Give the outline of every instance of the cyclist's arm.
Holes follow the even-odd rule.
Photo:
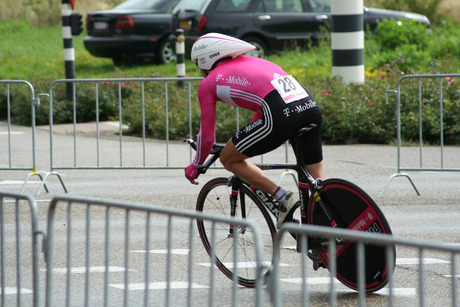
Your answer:
[[[203,84],[199,87],[198,95],[201,111],[200,122],[200,131],[197,140],[197,152],[195,157],[192,163],[197,167],[201,166],[205,161],[212,149],[214,142],[216,119],[216,103],[217,101],[213,95],[209,93],[209,88]]]

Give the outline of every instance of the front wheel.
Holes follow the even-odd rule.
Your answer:
[[[276,231],[273,221],[264,206],[249,188],[245,184],[240,184],[237,193],[233,193],[228,178],[216,178],[209,181],[201,190],[197,200],[196,210],[208,214],[228,217],[232,216],[249,220],[253,225],[259,229],[262,236],[264,267],[263,273],[265,280],[273,258],[273,242]],[[209,255],[215,254],[215,262],[220,271],[232,280],[235,270],[237,274],[237,281],[241,286],[251,287],[255,286],[257,274],[255,240],[252,229],[241,226],[229,225],[225,223],[217,223],[207,220],[198,220],[197,225],[202,242]],[[231,197],[236,204],[235,212],[231,214]],[[236,271],[234,259],[235,252],[236,248],[237,260]],[[236,246],[234,236],[238,236]]]
[[[331,212],[339,228],[377,233],[388,234],[392,233],[388,222],[383,214],[376,204],[369,195],[357,186],[347,181],[340,179],[328,179],[323,182],[323,187],[319,193],[322,202]],[[390,267],[395,268],[395,260],[396,254],[394,246],[388,247],[393,249],[393,258],[389,261],[393,264],[388,267],[388,260],[385,246],[376,245],[365,243],[365,286],[366,292],[374,292],[384,287],[387,283],[392,273]],[[358,290],[357,255],[356,243],[350,242],[345,242],[337,247],[336,255],[337,267],[337,278],[344,284],[354,290]],[[308,206],[308,222],[315,225],[330,226],[330,222],[321,208],[315,197],[311,197]],[[329,269],[328,248],[317,249],[320,258]]]

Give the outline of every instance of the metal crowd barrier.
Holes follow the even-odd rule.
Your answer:
[[[39,258],[40,254],[39,245],[39,237],[44,234],[38,229],[38,210],[35,200],[27,195],[14,193],[0,192],[0,304],[2,307],[7,306],[38,306],[40,292],[39,269]],[[31,294],[27,297],[23,294]]]
[[[49,112],[50,156],[50,172],[46,174],[38,190],[37,195],[42,191],[49,176],[53,175],[57,176],[65,192],[67,192],[63,179],[57,170],[74,169],[148,169],[171,168],[182,168],[190,161],[192,153],[182,158],[184,162],[173,164],[170,160],[171,153],[170,149],[172,145],[169,136],[169,117],[170,113],[169,106],[169,85],[177,86],[177,80],[183,80],[187,82],[188,98],[184,105],[188,105],[189,123],[189,134],[192,135],[192,102],[197,93],[192,93],[192,84],[201,80],[203,78],[129,78],[119,79],[69,79],[56,80],[51,84],[49,92],[50,107]],[[149,124],[146,120],[146,103],[145,92],[148,86],[156,83],[163,83],[163,92],[154,93],[164,102],[166,137],[165,143],[147,139],[146,128]],[[134,142],[124,135],[123,128],[127,123],[123,119],[123,108],[124,93],[127,89],[141,92],[137,107],[142,117],[142,132],[141,141]],[[73,121],[69,132],[72,136],[71,142],[61,139],[55,132],[55,118],[59,119],[60,114],[55,114],[57,92],[61,85],[72,86],[72,109],[66,111],[72,113]],[[114,89],[107,86],[116,84],[116,101],[112,101],[117,107],[117,123],[118,137],[109,139],[101,137],[103,133],[102,124],[100,120],[101,97]],[[95,115],[91,123],[82,123],[77,119],[82,115],[77,112],[80,95],[79,89],[82,84],[89,84],[94,89],[87,97],[93,97],[95,102],[92,107]],[[77,124],[93,125],[95,133],[92,137],[83,137],[77,133]],[[174,150],[183,154],[184,150]]]
[[[198,212],[156,207],[131,203],[62,196],[53,199],[49,208],[47,238],[44,250],[47,262],[46,293],[46,306],[129,306],[190,306],[197,305],[216,306],[225,301],[225,305],[237,306],[241,300],[250,300],[250,306],[262,306],[263,285],[260,281],[250,295],[219,273],[197,238],[196,220],[207,220],[216,224],[243,225],[255,238],[256,264],[259,268],[263,264],[261,240],[259,230],[246,220],[218,217],[202,214]],[[223,293],[221,287],[216,286],[221,277],[231,286]],[[244,259],[244,255],[238,255],[232,264],[236,267],[237,258]],[[235,235],[234,244],[243,244]]]
[[[192,121],[191,106],[195,101],[196,93],[192,91],[192,84],[196,83],[203,78],[128,78],[124,79],[87,79],[55,80],[50,87],[50,154],[51,170],[66,169],[141,169],[170,168],[183,167],[183,165],[174,165],[170,160],[170,146],[171,148],[169,117],[174,110],[170,110],[171,85],[177,88],[177,80],[185,80],[188,90],[188,97],[184,104],[184,108],[188,108],[189,124],[189,134],[192,135]],[[72,113],[73,119],[72,126],[69,132],[72,136],[72,142],[66,144],[59,142],[54,132],[56,128],[54,123],[56,102],[55,103],[56,92],[61,84],[72,83],[73,89],[72,103],[73,107]],[[164,147],[146,138],[146,128],[150,123],[146,122],[146,92],[156,90],[151,88],[154,84],[163,84],[162,91],[154,93],[155,97],[159,97],[163,103],[162,107],[165,113],[164,122],[166,129],[166,143]],[[117,109],[117,130],[118,136],[112,140],[111,144],[115,143],[115,150],[105,151],[105,144],[101,137],[100,106],[101,96],[114,88],[107,89],[109,85],[115,85],[117,91],[115,104]],[[93,89],[92,96],[95,102],[94,109],[95,116],[93,120],[95,133],[93,142],[83,142],[89,140],[79,137],[77,131],[78,117],[82,114],[78,114],[77,107],[80,98],[79,87],[85,83],[90,84]],[[130,90],[140,92],[139,99],[136,106],[142,119],[142,129],[141,142],[135,144],[129,141],[129,136],[124,135],[123,128],[127,123],[124,119],[124,92],[128,88]],[[160,154],[163,151],[165,155]]]
[[[34,87],[28,81],[22,80],[0,80],[0,85],[5,84],[6,90],[6,129],[7,129],[6,133],[0,130],[0,135],[7,135],[7,139],[3,148],[7,148],[7,162],[0,161],[0,170],[30,170],[31,172],[27,174],[26,178],[22,187],[21,192],[24,192],[27,185],[32,177],[38,176],[42,184],[40,189],[44,188],[48,191],[46,184],[46,177],[49,175],[45,172],[41,172],[37,171],[36,154],[36,107],[40,106],[40,96],[46,95],[48,94],[41,94],[35,95]],[[31,143],[30,148],[23,146],[27,143],[24,140],[16,141],[21,137],[29,138],[28,131],[24,133],[20,131],[13,131],[13,125],[11,115],[13,97],[11,91],[11,85],[25,86],[30,93],[31,119],[30,139]],[[29,150],[31,156],[25,155],[23,154]],[[61,178],[59,177],[65,189],[66,189]]]
[[[1,114],[0,118],[6,119],[6,132],[4,127],[0,130],[1,135],[7,137],[2,137],[2,148],[7,150],[7,161],[2,160],[0,164],[0,170],[34,170],[35,164],[35,106],[37,102],[33,86],[29,82],[22,80],[0,80],[0,86],[5,87],[6,101],[6,114]],[[31,146],[29,149],[30,156],[19,155],[19,150],[24,151],[24,148],[17,148],[14,143],[14,139],[25,133],[17,131],[13,131],[12,124],[11,111],[16,99],[11,90],[19,87],[24,88],[24,92],[28,91],[30,95],[28,99],[32,112],[31,119],[32,123],[31,132]]]
[[[243,289],[222,275],[212,263],[215,258],[206,254],[197,234],[196,225],[197,220],[207,220],[216,224],[241,225],[253,236],[257,272],[262,273],[264,268],[263,249],[260,230],[248,220],[218,217],[195,212],[124,202],[100,200],[80,197],[56,196],[49,206],[46,234],[38,229],[38,211],[35,201],[27,195],[0,192],[0,298],[1,306],[110,306],[147,306],[240,305],[261,306],[271,302],[276,307],[293,303],[305,306],[320,304],[335,306],[342,302],[363,306],[370,302],[383,306],[458,306],[458,272],[460,268],[460,246],[316,226],[284,225],[275,237],[273,263],[265,292],[260,275],[254,290]],[[398,266],[388,285],[376,294],[366,295],[365,291],[344,291],[344,287],[335,281],[335,265],[331,265],[332,274],[325,270],[309,275],[312,271],[307,269],[311,262],[304,253],[284,253],[283,239],[292,239],[290,232],[297,234],[297,239],[306,242],[306,238],[313,235],[329,238],[332,245],[337,237],[358,242],[358,276],[364,276],[364,245],[371,244],[397,247],[397,254],[418,255],[417,267],[407,276],[403,261]],[[397,294],[409,283],[413,283],[413,296],[407,297]],[[434,255],[444,260],[432,270],[426,267]],[[314,282],[318,277],[329,284],[329,290],[315,288]],[[290,283],[288,292],[283,284],[287,279],[300,279],[295,283]],[[45,263],[41,261],[39,239],[43,236],[42,249]],[[289,267],[281,263],[281,257],[288,257]],[[238,259],[244,259],[244,254],[234,257],[234,268]],[[387,258],[393,258],[392,249],[387,249]],[[234,244],[246,244],[234,236]]]
[[[390,278],[389,283],[384,290],[388,298],[378,301],[379,306],[400,306],[448,306],[449,302],[454,307],[458,306],[458,289],[457,274],[460,263],[460,246],[450,245],[418,240],[397,238],[387,235],[316,226],[305,226],[286,223],[280,230],[275,239],[272,272],[268,282],[273,306],[278,307],[288,305],[283,300],[283,293],[280,289],[282,279],[280,270],[282,243],[284,238],[289,237],[292,233],[296,234],[298,240],[305,242],[303,249],[307,251],[307,237],[312,235],[328,238],[330,246],[335,246],[335,238],[340,237],[347,241],[353,241],[357,243],[357,247],[359,264],[357,270],[359,288],[364,290],[364,265],[366,260],[364,254],[366,244],[373,244],[387,247],[396,246],[398,253],[403,247],[416,252],[419,257],[417,274],[418,287],[413,299],[401,302],[396,302],[394,275],[398,273],[398,267]],[[305,254],[299,253],[299,261],[301,268],[299,273],[301,281],[299,290],[302,295],[301,306],[308,306],[316,304],[327,304],[331,306],[338,306],[338,296],[339,292],[337,282],[334,277],[336,273],[336,264],[331,261],[331,272],[327,278],[329,286],[329,298],[324,302],[311,302],[314,290],[312,285],[310,285],[307,267],[312,263]],[[432,250],[439,257],[441,253],[446,253],[445,257],[450,259],[450,270],[437,268],[435,274],[450,277],[450,287],[447,285],[431,284],[427,281],[423,255]],[[358,291],[357,302],[350,303],[362,307],[366,306],[366,291]],[[388,260],[395,256],[392,248],[386,248]],[[431,290],[436,286],[436,293],[428,300],[426,293]]]
[[[36,97],[34,87],[28,81],[22,80],[0,80],[0,86],[5,86],[6,90],[6,114],[0,114],[5,115],[6,121],[6,131],[2,131],[3,127],[0,130],[0,137],[6,135],[5,141],[2,140],[2,149],[6,149],[7,153],[7,157],[6,161],[0,161],[0,170],[29,170],[32,172],[27,175],[21,191],[23,192],[29,180],[33,176],[38,176],[43,183],[43,177],[41,173],[37,172],[36,157],[36,131],[35,108],[40,105],[40,98],[38,94]],[[21,86],[31,94],[28,100],[30,102],[31,112],[31,122],[30,137],[29,132],[13,131],[13,127],[11,113],[15,98],[12,94],[12,89],[17,88],[16,86]],[[30,148],[24,147],[25,142],[21,140],[21,144],[19,147],[16,140],[24,137],[31,141]],[[24,151],[30,153],[30,155],[24,155]]]
[[[391,182],[396,177],[406,177],[410,182],[417,194],[420,195],[420,193],[409,175],[403,171],[434,171],[438,172],[455,171],[460,171],[460,165],[454,165],[454,167],[445,167],[446,158],[443,127],[444,123],[443,118],[443,109],[445,102],[443,97],[444,89],[443,84],[447,83],[446,78],[459,78],[460,74],[427,74],[425,75],[407,75],[400,78],[398,82],[396,91],[388,91],[386,97],[388,103],[388,94],[392,93],[396,94],[397,110],[397,172],[390,176],[379,197],[383,195]],[[439,86],[436,88],[429,88],[428,90],[434,91],[438,93],[439,109],[438,120],[440,129],[439,136],[439,146],[437,146],[439,151],[439,160],[435,166],[425,166],[423,151],[428,149],[433,150],[433,146],[424,146],[422,129],[423,121],[423,106],[422,91],[428,89],[422,87],[422,81],[427,79],[437,79]],[[401,117],[401,106],[406,102],[402,100],[401,95],[403,91],[402,87],[405,80],[417,80],[418,84],[418,114],[419,130],[418,153],[411,155],[403,162],[403,156],[401,133],[402,128]],[[418,166],[409,167],[409,161],[418,161]],[[460,161],[456,156],[450,158],[455,162]]]

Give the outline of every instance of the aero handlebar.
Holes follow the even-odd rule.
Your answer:
[[[198,173],[200,174],[204,174],[211,165],[219,159],[220,154],[224,147],[224,145],[222,145],[214,144],[210,154],[211,155],[209,159],[200,167],[198,167]],[[187,142],[196,152],[197,146],[196,142],[192,139],[187,139],[183,142]]]

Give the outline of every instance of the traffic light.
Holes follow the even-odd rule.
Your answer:
[[[83,30],[82,25],[82,15],[78,13],[72,13],[70,16],[71,35],[79,35],[82,31]]]

